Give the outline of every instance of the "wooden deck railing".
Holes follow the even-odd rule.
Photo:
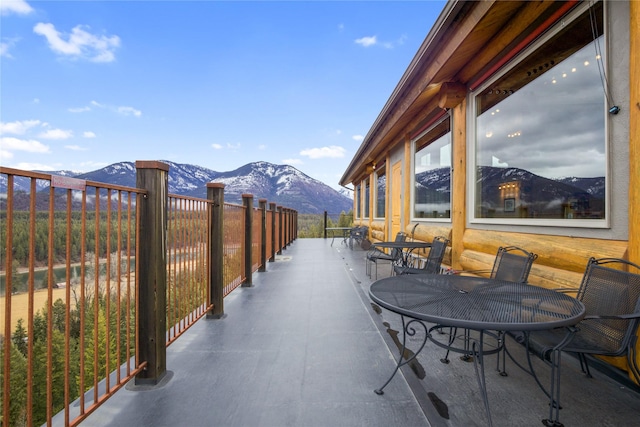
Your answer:
[[[0,167],[0,181],[7,186],[0,198],[0,350],[2,362],[0,369],[0,426],[54,424],[76,425],[132,378],[137,384],[157,384],[166,374],[166,348],[202,316],[217,318],[224,314],[223,298],[237,286],[250,284],[252,272],[266,270],[266,263],[295,239],[296,211],[262,200],[254,209],[251,195],[245,195],[243,206],[224,203],[224,185],[208,184],[206,200],[168,194],[168,165],[158,162],[136,162],[137,175],[136,188],[132,188]]]

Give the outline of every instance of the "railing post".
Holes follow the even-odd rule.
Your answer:
[[[277,254],[280,255],[282,254],[283,244],[283,207],[281,206],[277,206],[279,222],[278,220],[278,234],[279,238],[278,249]]]
[[[285,207],[283,207],[283,249],[285,249],[288,247],[289,241],[288,231],[289,217],[288,215],[289,209]]]
[[[276,236],[277,210],[275,202],[270,202],[269,206],[272,213],[272,224],[270,232],[271,234],[271,256],[269,259],[270,263],[275,261],[276,247]]]
[[[327,239],[327,230],[328,218],[328,214],[326,210],[324,212],[324,239]]]
[[[224,209],[224,189],[225,185],[221,183],[207,183],[207,198],[211,204],[211,210],[210,223],[208,231],[209,249],[209,291],[210,299],[209,303],[212,307],[205,316],[210,319],[218,319],[224,317],[224,306],[223,302],[224,296],[224,237],[223,227],[224,221],[223,217]]]
[[[137,207],[140,219],[138,240],[140,244],[138,248],[139,316],[138,342],[140,362],[146,362],[146,366],[135,378],[135,384],[157,384],[166,374],[166,329],[167,245],[168,178],[169,165],[155,161],[136,161],[136,187],[146,190],[145,196],[138,199]]]
[[[297,234],[298,226],[297,219],[298,221],[297,210],[292,209],[292,241],[297,239]]]
[[[267,247],[266,243],[267,239],[267,215],[266,213],[267,199],[259,199],[259,208],[261,216],[261,233],[260,256],[260,261],[259,272],[263,272],[266,271],[266,253]]]
[[[245,249],[244,254],[244,270],[245,280],[242,284],[242,287],[248,287],[252,286],[252,264],[253,242],[253,194],[242,194],[243,205],[245,208],[245,216],[244,245]]]

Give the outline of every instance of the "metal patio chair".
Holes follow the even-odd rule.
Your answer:
[[[508,334],[526,347],[528,369],[519,364],[507,350],[510,358],[521,368],[533,376],[538,385],[551,399],[550,418],[544,421],[545,425],[563,425],[558,422],[560,406],[559,397],[561,351],[577,354],[584,374],[590,377],[587,355],[618,356],[626,356],[630,374],[640,383],[640,370],[638,366],[635,347],[637,342],[637,331],[640,320],[640,266],[625,260],[616,258],[591,258],[588,262],[581,284],[577,291],[576,298],[584,304],[586,309],[586,316],[580,323],[571,328],[560,328],[552,330],[515,333]],[[531,353],[536,355],[551,366],[551,383],[549,391],[543,387],[534,370],[531,360]],[[561,290],[575,293],[575,289],[568,290]]]
[[[448,239],[442,236],[436,236],[433,240],[428,254],[426,258],[420,261],[423,264],[419,267],[417,267],[406,265],[394,265],[394,273],[398,275],[405,274],[439,274],[441,271],[441,266],[449,241]]]
[[[366,272],[369,277],[371,277],[371,272],[372,264],[375,264],[375,278],[377,281],[377,274],[378,262],[388,262],[392,265],[397,263],[402,257],[402,249],[393,248],[389,254],[373,246],[369,250],[366,257]],[[398,232],[394,240],[396,242],[406,242],[407,234],[403,232]]]
[[[369,249],[370,245],[368,238],[368,234],[369,226],[356,226],[350,230],[349,245],[350,249],[353,249],[354,245],[354,241],[358,246],[359,244],[364,250]]]

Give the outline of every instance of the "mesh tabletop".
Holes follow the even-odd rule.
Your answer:
[[[374,302],[387,309],[396,313],[428,322],[442,325],[481,330],[520,331],[545,330],[557,327],[573,325],[579,322],[585,315],[585,308],[581,302],[568,295],[532,285],[486,278],[454,275],[424,274],[394,276],[376,281],[370,286],[369,295]]]

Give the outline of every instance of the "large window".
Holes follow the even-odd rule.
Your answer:
[[[374,216],[378,218],[382,218],[386,217],[386,176],[385,169],[384,165],[376,171],[375,178],[376,182],[375,189],[375,211]]]
[[[443,120],[421,135],[414,142],[414,181],[412,198],[413,202],[413,218],[450,219],[451,207],[451,144],[450,119],[448,114]]]
[[[473,197],[475,220],[486,221],[496,218],[501,222],[538,223],[567,226],[604,226],[606,215],[606,169],[607,161],[605,124],[606,108],[603,86],[604,62],[603,14],[601,1],[595,5],[592,11],[564,21],[553,35],[540,40],[517,64],[495,80],[483,87],[475,98],[475,173]]]

